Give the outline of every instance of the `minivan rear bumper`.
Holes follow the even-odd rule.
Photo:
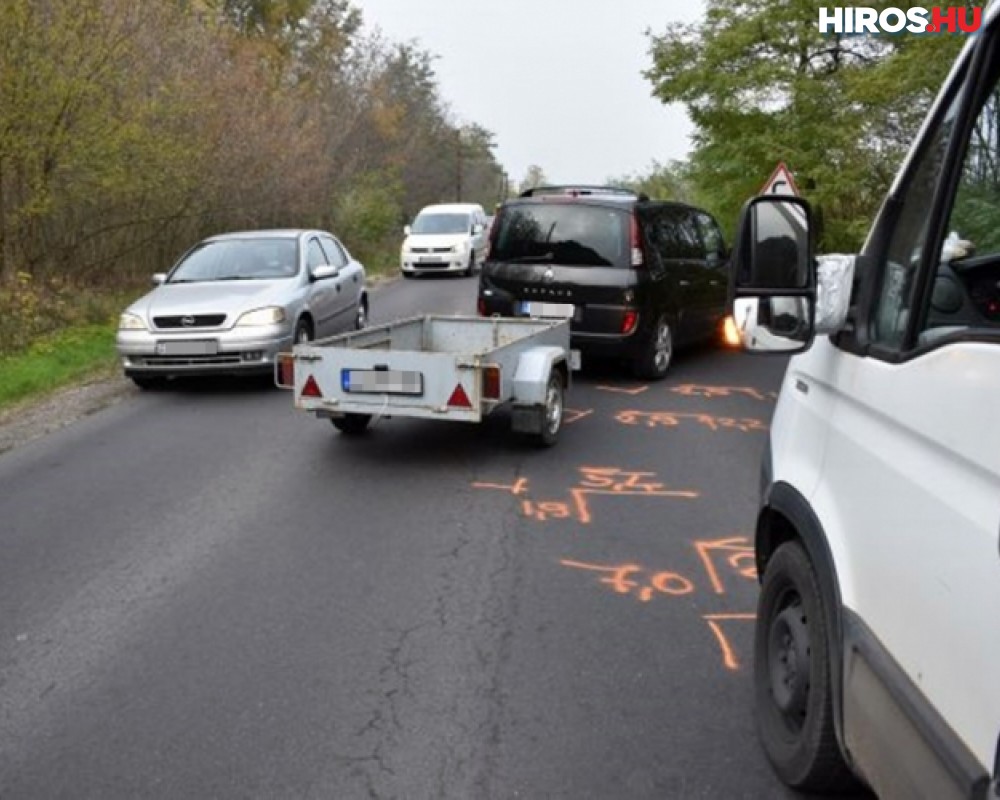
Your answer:
[[[638,318],[631,332],[626,334],[620,333],[597,332],[580,327],[583,320],[577,319],[571,322],[571,346],[593,356],[602,357],[631,357],[639,355],[646,340],[651,333],[648,328],[650,317],[629,306],[614,306],[601,304],[588,306],[583,309],[584,320],[597,318],[606,323],[610,319],[616,320],[616,324],[623,319],[628,311],[638,312]],[[482,315],[518,316],[516,309],[517,302],[502,293],[493,291],[490,295],[480,294],[479,311]]]

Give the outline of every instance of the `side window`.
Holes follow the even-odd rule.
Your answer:
[[[308,243],[307,248],[307,268],[310,270],[320,266],[324,266],[330,263],[326,255],[322,249],[317,239],[311,238]]]
[[[339,268],[347,266],[348,260],[343,248],[337,240],[330,236],[323,236],[322,239],[324,250],[329,256],[330,264]]]
[[[665,257],[668,248],[664,240],[664,231],[665,227],[662,212],[643,209],[645,210],[635,212],[641,222],[643,234],[647,245],[648,267],[653,274],[658,276],[663,274],[666,270]]]
[[[666,208],[662,217],[662,232],[665,248],[664,256],[669,259],[700,259],[704,257],[704,248],[692,215],[684,208]]]
[[[1000,88],[995,83],[979,110],[968,139],[954,202],[945,231],[947,237],[942,247],[941,260],[922,327],[924,331],[936,329],[938,335],[973,327],[1000,328]],[[921,338],[925,341],[932,335],[924,333]]]
[[[707,256],[717,255],[721,258],[725,252],[725,245],[723,237],[719,228],[715,221],[708,213],[698,211],[695,215]]]
[[[881,283],[871,321],[870,335],[872,342],[897,349],[902,343],[911,317],[918,270],[925,241],[931,232],[929,228],[930,216],[934,205],[932,201],[940,179],[960,104],[960,98],[952,98],[951,103],[928,136],[918,160],[911,169],[911,176],[905,188],[901,208],[887,249]]]

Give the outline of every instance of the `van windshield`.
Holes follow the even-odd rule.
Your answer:
[[[413,224],[411,232],[418,235],[451,234],[469,233],[471,229],[471,222],[469,214],[455,213],[432,213],[418,215]]]
[[[509,207],[503,210],[498,219],[499,226],[491,248],[490,259],[498,261],[553,263],[587,266],[627,266],[629,262],[627,233],[628,215],[619,210],[574,203],[544,203]]]

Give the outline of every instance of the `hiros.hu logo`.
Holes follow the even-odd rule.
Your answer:
[[[827,34],[892,34],[905,32],[917,34],[930,33],[959,33],[970,34],[978,31],[982,21],[982,7],[950,7],[937,6],[928,8],[923,7],[878,9],[867,7],[820,7],[819,12],[819,32]]]

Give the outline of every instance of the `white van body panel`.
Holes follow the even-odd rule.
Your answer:
[[[775,479],[787,481],[806,497],[824,527],[834,560],[843,605],[858,614],[909,677],[985,767],[993,763],[1000,710],[1000,681],[983,664],[1000,664],[1000,638],[995,631],[1000,615],[1000,425],[996,424],[1000,388],[1000,344],[956,341],[899,364],[842,353],[824,337],[790,363],[772,428]],[[798,404],[795,381],[809,385],[808,400]]]

